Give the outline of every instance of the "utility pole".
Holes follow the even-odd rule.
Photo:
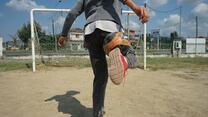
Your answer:
[[[55,51],[57,51],[57,40],[55,34],[55,25],[53,17],[52,20],[52,34],[55,41]]]
[[[180,5],[180,39],[182,36],[182,7]]]
[[[196,16],[196,38],[198,38],[198,16]]]
[[[196,16],[196,32],[195,45],[195,54],[197,54],[197,44],[198,32],[198,16]]]

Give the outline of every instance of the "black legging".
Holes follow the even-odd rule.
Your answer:
[[[107,64],[106,57],[105,53],[103,49],[103,41],[107,34],[108,36],[109,32],[106,32],[99,29],[96,29],[92,34],[88,35],[85,36],[85,47],[88,48],[91,62],[92,67],[94,75],[93,90],[93,114],[95,117],[100,116],[102,116],[104,106],[105,92],[108,79],[108,69]]]

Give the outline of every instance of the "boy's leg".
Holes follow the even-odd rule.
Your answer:
[[[112,50],[109,54],[110,66],[109,71],[109,75],[112,82],[117,85],[121,84],[121,82],[125,79],[126,75],[127,67],[128,69],[128,64],[126,59],[122,54],[119,48],[116,48]]]
[[[88,49],[89,51],[91,63],[94,75],[93,88],[93,113],[94,117],[102,117],[104,113],[104,106],[105,92],[108,79],[108,71],[106,57],[102,47],[104,37],[103,36],[105,32],[103,32],[100,30],[96,29],[95,32],[85,37],[85,41]]]
[[[92,55],[90,55],[90,59],[91,61],[94,74],[93,89],[93,115],[95,116],[102,117],[104,110],[103,111],[104,107],[105,92],[108,79],[108,77],[107,64],[106,59],[100,58],[97,56],[96,57]],[[90,54],[92,54],[91,51]]]
[[[105,51],[106,54],[109,55],[110,63],[109,75],[111,79],[112,82],[117,85],[121,84],[121,83],[125,78],[126,72],[128,67],[129,68],[133,68],[135,67],[137,62],[136,57],[135,51],[131,48],[130,43],[129,44],[128,40],[122,39],[122,34],[118,32],[114,32],[116,33],[112,33],[108,34],[104,40],[104,44],[103,47]]]

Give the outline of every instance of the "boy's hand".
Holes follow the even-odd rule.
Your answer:
[[[138,16],[139,16],[142,23],[146,23],[147,22],[149,18],[149,14],[146,8],[142,7],[135,5],[137,6],[134,6],[133,10],[137,15]]]
[[[149,18],[149,14],[146,8],[136,5],[133,0],[124,0],[127,5],[128,6],[135,12],[137,16],[139,16],[142,23],[146,23],[147,22]]]
[[[67,41],[67,37],[61,36],[60,36],[58,40],[58,46],[60,47],[64,47],[65,42]]]

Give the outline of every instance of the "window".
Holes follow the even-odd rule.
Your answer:
[[[79,38],[81,36],[79,34],[75,34],[76,38]]]

